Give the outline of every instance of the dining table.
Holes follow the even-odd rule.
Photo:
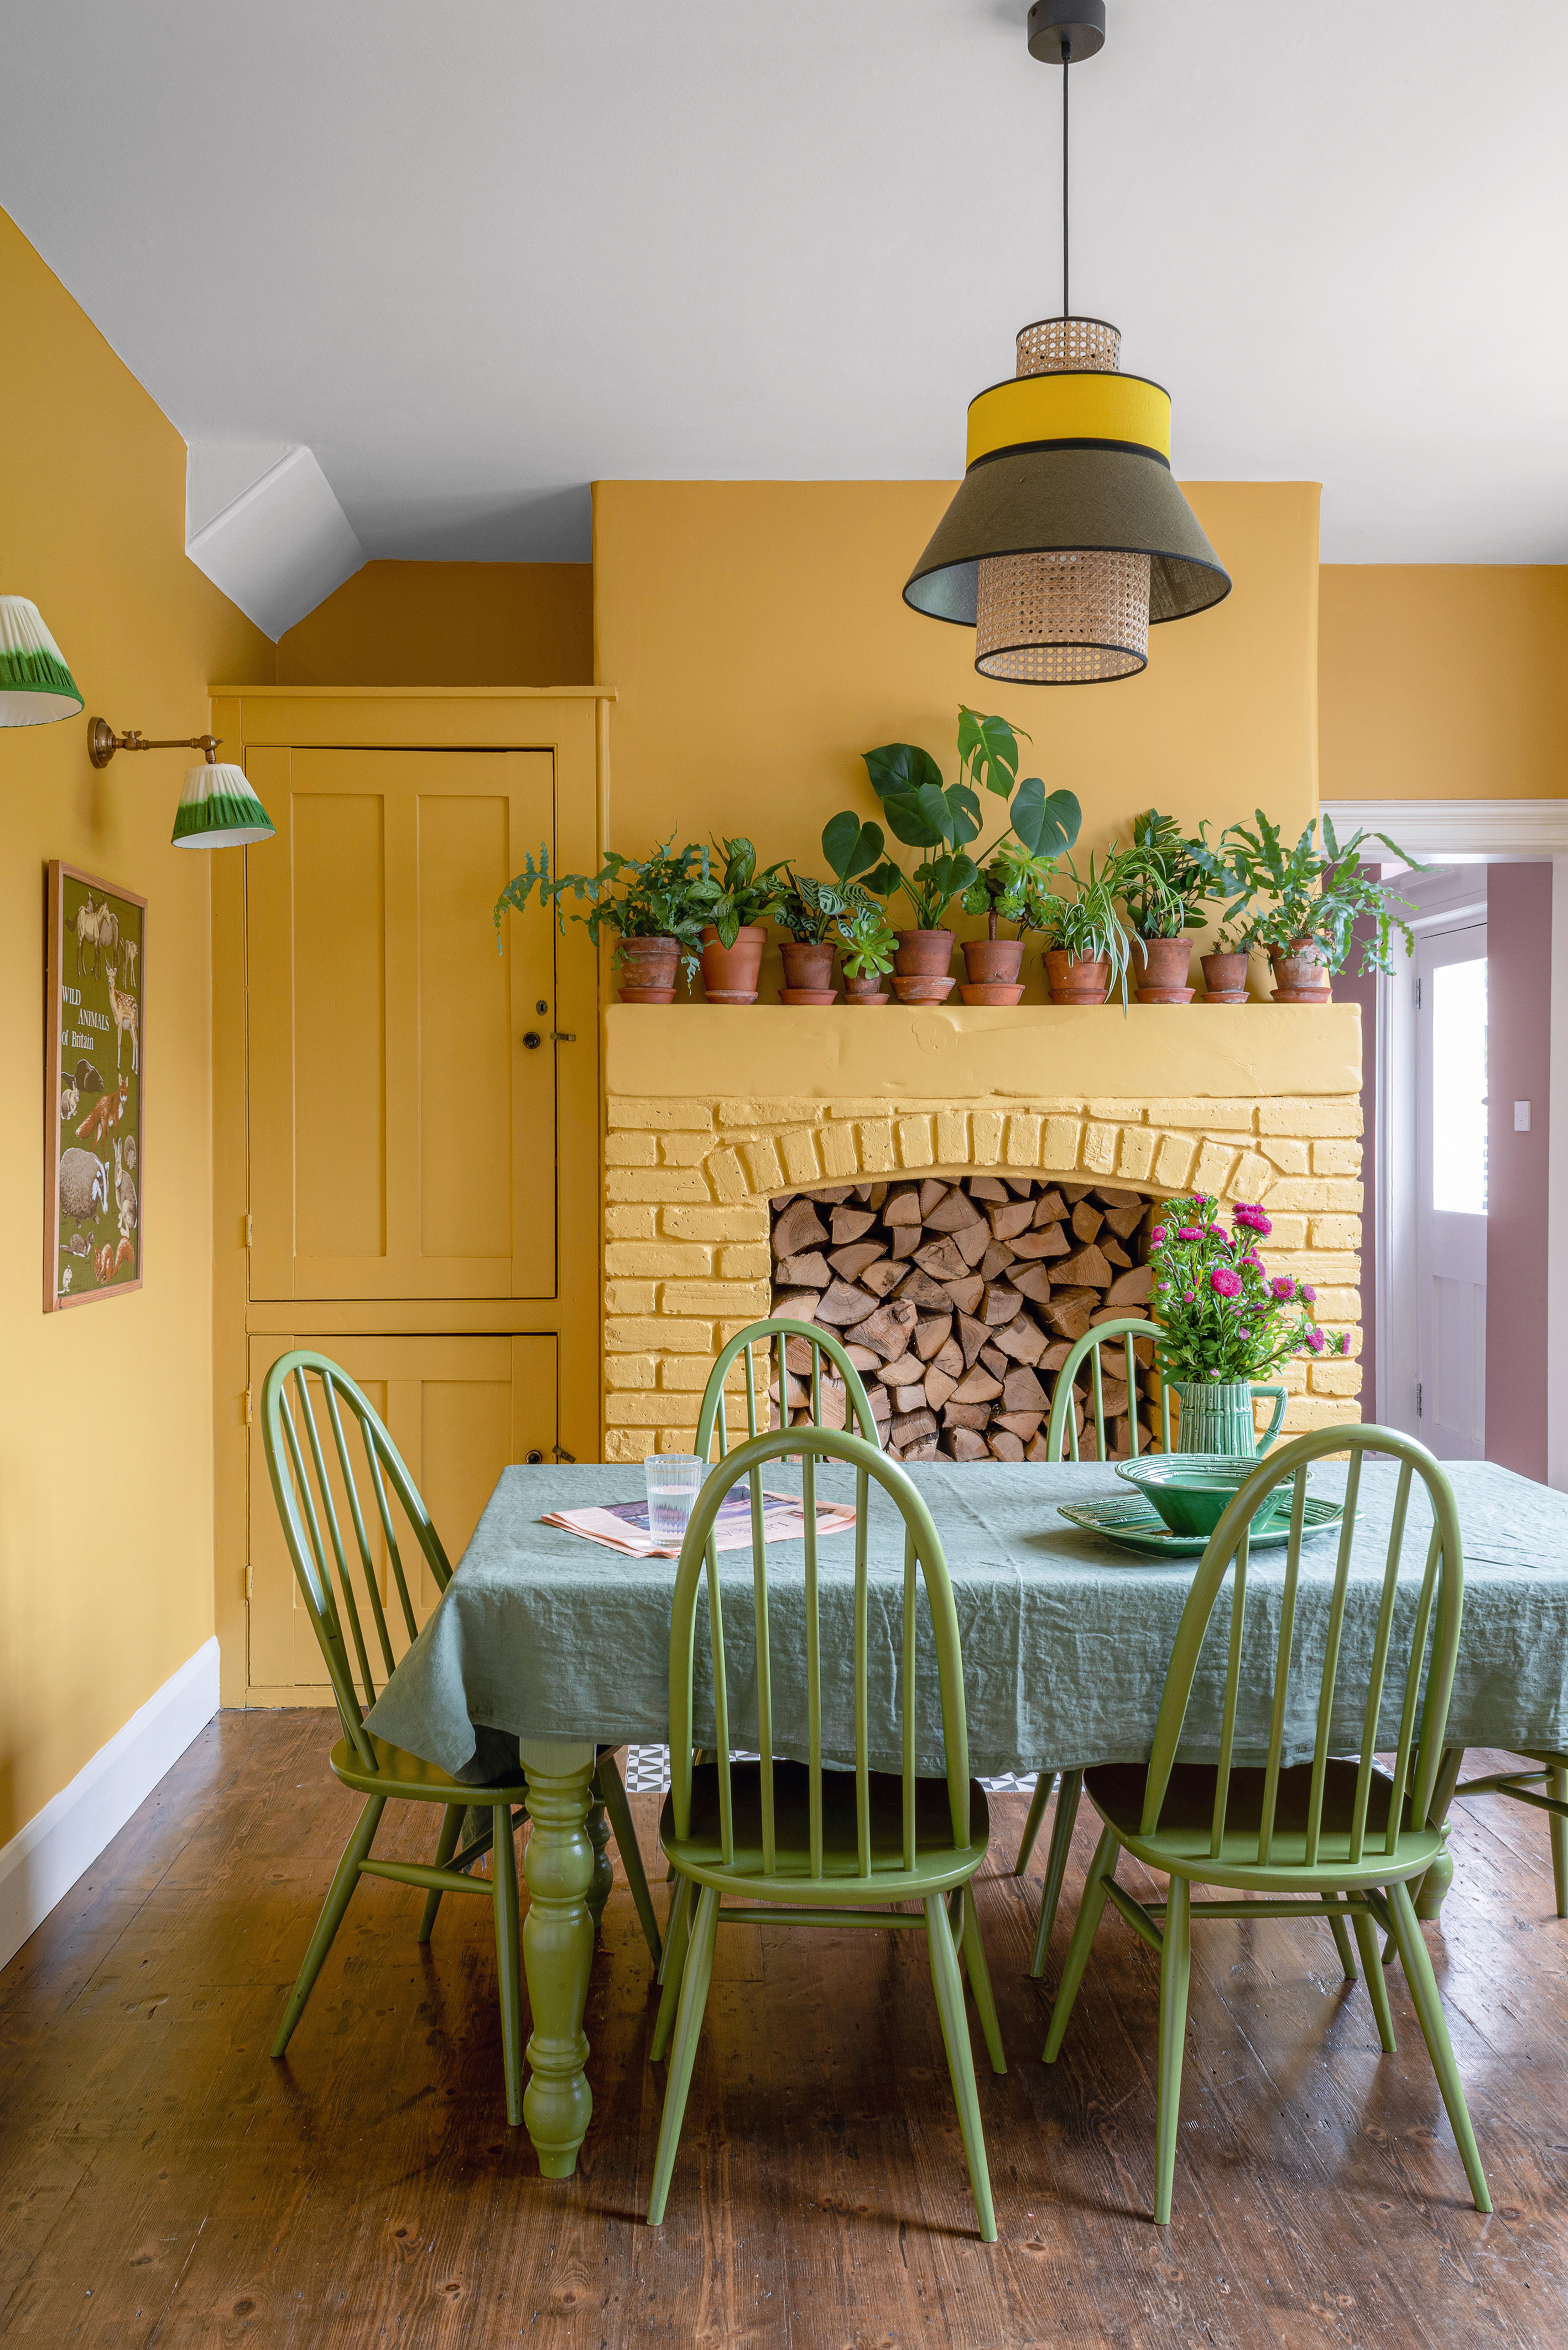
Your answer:
[[[545,2177],[570,2175],[592,2113],[585,2017],[597,1923],[610,1881],[594,1773],[606,1750],[669,1741],[669,1620],[677,1560],[618,1552],[544,1520],[547,1513],[635,1501],[645,1489],[640,1464],[514,1465],[504,1470],[450,1585],[367,1716],[372,1732],[474,1784],[524,1771],[532,1825],[522,1870],[530,1898],[522,1937],[532,2018],[524,2118]],[[1173,1639],[1197,1560],[1192,1551],[1147,1556],[1061,1515],[1061,1509],[1128,1496],[1112,1464],[929,1461],[904,1465],[931,1512],[951,1580],[962,1648],[970,1771],[980,1779],[1147,1760]],[[1464,1613],[1445,1747],[1428,1816],[1444,1823],[1466,1747],[1562,1750],[1568,1740],[1568,1496],[1489,1462],[1448,1462],[1464,1542]],[[1357,1752],[1398,1466],[1372,1457],[1362,1465],[1336,1688],[1332,1751]],[[889,1497],[873,1485],[867,1518],[870,1767],[900,1768],[904,1522]],[[767,1544],[774,1754],[806,1756],[803,1542]],[[853,1535],[824,1537],[819,1569],[824,1761],[853,1764]],[[1238,1763],[1263,1754],[1286,1551],[1253,1543],[1248,1577],[1248,1649],[1234,1750]],[[750,1545],[719,1553],[732,1745],[756,1732]],[[1340,1541],[1332,1522],[1303,1546],[1292,1657],[1321,1656]],[[1183,1731],[1183,1759],[1214,1759],[1224,1678],[1224,1624],[1217,1619],[1201,1659]],[[1431,1528],[1427,1490],[1415,1479],[1395,1598],[1395,1641],[1413,1613]],[[917,1658],[913,1700],[918,1767],[935,1775],[945,1766],[929,1627]],[[1316,1729],[1317,1675],[1293,1673],[1283,1761],[1309,1759]],[[1346,1465],[1323,1459],[1311,1471],[1313,1494],[1343,1499]],[[711,1688],[699,1646],[695,1722],[712,1739]],[[1434,1916],[1452,1871],[1446,1856],[1429,1873],[1420,1908]],[[822,1466],[818,1499],[853,1498],[852,1479]],[[1391,1674],[1379,1742],[1397,1742],[1398,1692]],[[768,1490],[792,1490],[783,1462],[763,1472]]]

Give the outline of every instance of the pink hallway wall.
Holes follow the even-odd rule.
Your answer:
[[[1552,868],[1546,863],[1490,865],[1488,879],[1489,1017],[1488,1022],[1489,1164],[1486,1382],[1486,1458],[1542,1482],[1547,1476],[1547,1310],[1546,1273]],[[1532,1102],[1532,1130],[1514,1132],[1514,1103]]]
[[[1377,975],[1362,975],[1359,969],[1363,950],[1373,932],[1370,925],[1356,925],[1350,959],[1345,971],[1334,979],[1334,999],[1359,1004],[1362,1015],[1363,1057],[1362,1108],[1364,1124],[1362,1173],[1365,1199],[1362,1224],[1361,1281],[1362,1317],[1360,1337],[1362,1378],[1360,1406],[1364,1422],[1376,1424],[1378,1418],[1376,1376],[1376,1210],[1378,1173],[1376,1158]]]

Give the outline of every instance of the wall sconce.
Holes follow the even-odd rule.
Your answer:
[[[0,726],[22,726],[50,723],[79,714],[85,705],[63,656],[33,602],[20,596],[0,596]]]
[[[138,752],[177,747],[201,750],[205,763],[188,768],[174,825],[172,845],[179,847],[209,848],[253,844],[274,837],[275,828],[240,766],[215,761],[219,739],[207,734],[196,737],[151,741],[133,729],[118,735],[101,717],[89,722],[89,759],[95,769],[106,768],[118,751]]]

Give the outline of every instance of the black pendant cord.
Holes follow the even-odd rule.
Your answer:
[[[1070,316],[1069,296],[1069,118],[1068,80],[1070,70],[1070,40],[1064,34],[1062,40],[1063,90],[1063,319]]]

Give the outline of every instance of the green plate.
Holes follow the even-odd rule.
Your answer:
[[[1202,1555],[1209,1537],[1173,1534],[1148,1503],[1140,1498],[1116,1499],[1072,1505],[1057,1504],[1058,1514],[1082,1527],[1148,1557]],[[1278,1545],[1289,1541],[1290,1513],[1288,1505],[1282,1510],[1272,1510],[1253,1521],[1251,1538],[1252,1548]],[[1344,1514],[1342,1501],[1308,1497],[1303,1512],[1303,1534],[1310,1535],[1339,1523]]]

